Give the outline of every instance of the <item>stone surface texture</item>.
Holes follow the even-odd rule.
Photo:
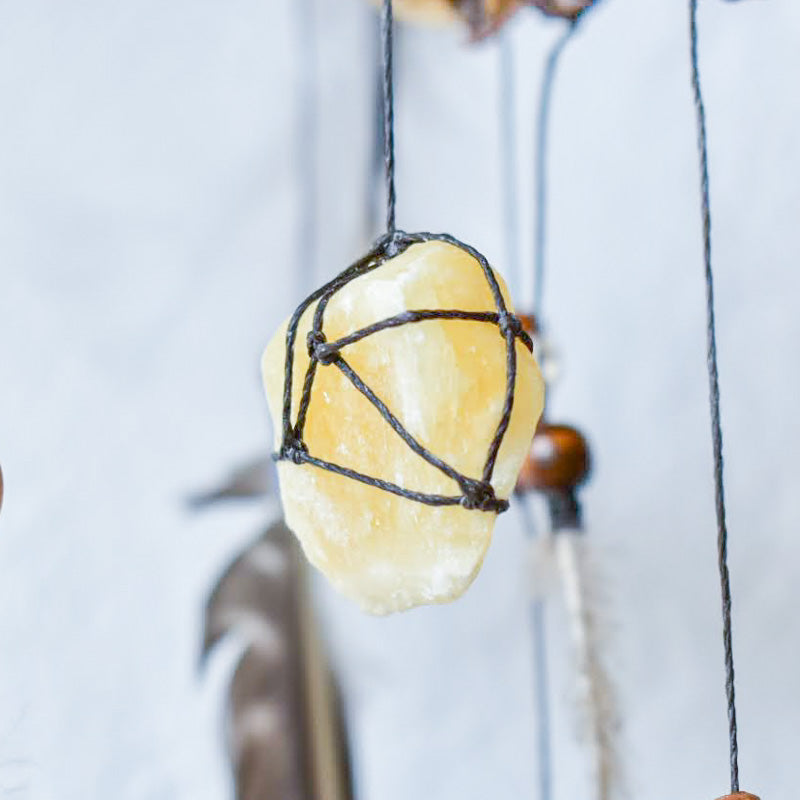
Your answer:
[[[336,588],[373,614],[391,613],[421,604],[447,602],[462,594],[477,574],[489,545],[496,514],[459,507],[431,507],[311,466],[282,461],[277,465],[287,523],[299,538],[309,560],[327,576]],[[476,321],[438,320],[413,323],[377,333],[343,349],[342,356],[419,442],[462,474],[479,479],[502,412],[506,382],[505,343],[496,325]],[[330,300],[322,327],[329,341],[409,309],[495,310],[490,288],[478,262],[462,249],[440,241],[415,245],[369,274],[355,279]],[[336,366],[318,366],[303,438],[312,455],[413,490],[451,496],[461,494],[457,483],[414,453]],[[507,497],[513,488],[543,407],[544,389],[536,362],[523,343],[516,341],[518,368],[513,414],[497,460],[492,482],[498,497]],[[263,359],[264,381],[276,433],[275,449],[280,445],[286,322],[267,346]],[[293,421],[309,357],[305,345],[314,305],[301,318],[294,350]],[[498,277],[506,302],[510,305],[504,283]]]

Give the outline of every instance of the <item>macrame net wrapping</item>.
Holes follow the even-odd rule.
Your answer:
[[[487,261],[478,251],[447,234],[407,233],[396,231],[381,238],[369,253],[306,298],[293,313],[287,328],[283,400],[281,445],[273,459],[311,465],[423,504],[433,506],[461,506],[467,509],[500,513],[508,509],[508,500],[496,497],[491,481],[497,457],[510,421],[514,402],[517,368],[515,341],[519,338],[532,353],[533,345],[519,318],[508,311],[495,275]],[[481,479],[465,476],[431,452],[413,437],[392,412],[349,365],[342,352],[348,346],[382,330],[432,319],[466,320],[496,325],[506,344],[506,388],[502,412],[486,458]],[[454,309],[431,309],[409,310],[367,326],[334,341],[327,341],[324,331],[324,316],[329,300],[351,281],[374,270],[412,245],[430,241],[441,241],[462,249],[478,262],[487,281],[496,307],[496,312],[465,311]],[[450,496],[413,491],[391,482],[379,479],[314,456],[303,439],[316,371],[321,367],[337,367],[361,394],[367,398],[386,422],[416,454],[456,482],[461,491],[460,495]],[[292,422],[292,392],[295,344],[301,315],[315,302],[317,303],[306,344],[310,358],[294,422]]]

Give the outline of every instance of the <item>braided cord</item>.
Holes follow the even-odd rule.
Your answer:
[[[727,563],[727,546],[728,536],[724,493],[720,393],[717,360],[713,275],[711,253],[711,229],[707,141],[705,111],[700,82],[698,54],[697,0],[689,0],[691,78],[696,116],[698,149],[700,170],[701,210],[703,238],[704,273],[706,290],[707,340],[707,361],[714,473],[715,507],[717,526],[717,545],[722,607],[725,683],[729,729],[729,750],[731,793],[739,792],[738,753],[738,741],[735,697],[730,576]]]

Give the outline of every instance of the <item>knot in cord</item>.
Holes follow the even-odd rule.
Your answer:
[[[524,330],[520,319],[515,315],[507,311],[498,314],[498,325],[501,335],[507,339],[511,333],[514,338],[521,336]]]
[[[307,346],[309,355],[312,359],[316,359],[321,365],[330,365],[339,356],[336,348],[327,343],[327,339],[322,331],[310,330],[307,336]]]
[[[461,487],[463,494],[460,503],[463,508],[470,510],[493,511],[499,513],[508,509],[508,502],[504,500],[498,499],[495,495],[492,485],[487,481],[481,481],[469,480],[462,483]]]
[[[383,250],[387,258],[392,258],[399,254],[408,245],[407,236],[403,231],[393,230],[383,235],[379,240],[379,245]]]
[[[308,453],[308,449],[304,442],[294,437],[286,437],[284,440],[278,453],[273,456],[273,459],[277,461],[282,460],[287,460],[297,465],[305,463],[304,456]]]

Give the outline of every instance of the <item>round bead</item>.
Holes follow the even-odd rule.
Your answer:
[[[717,799],[719,800],[761,800],[757,796],[750,793],[744,792],[736,792],[738,793],[730,794]]]
[[[529,453],[524,463],[517,482],[517,491],[521,492],[534,490],[553,492],[569,492],[586,480],[590,470],[590,455],[587,441],[577,429],[567,425],[557,425],[541,422],[536,430]]]

